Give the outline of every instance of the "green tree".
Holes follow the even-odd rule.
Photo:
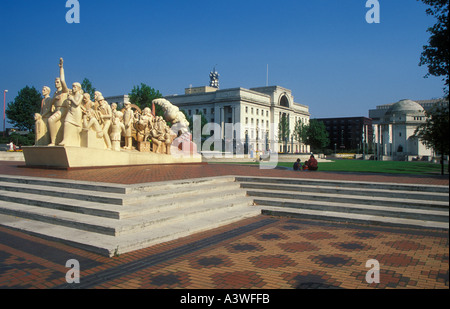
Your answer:
[[[161,93],[153,88],[143,83],[139,86],[134,86],[132,90],[129,94],[129,98],[131,103],[136,104],[139,108],[143,109],[146,107],[152,108],[152,100],[163,97]],[[156,105],[155,108],[156,115],[160,116],[164,115],[163,114],[162,108],[158,105]]]
[[[436,17],[437,23],[432,27],[427,30],[431,35],[428,41],[429,44],[424,46],[419,65],[428,65],[428,71],[426,77],[431,75],[443,78],[446,86],[444,92],[448,98],[449,93],[448,89],[449,83],[449,62],[450,54],[449,50],[450,42],[450,34],[448,28],[448,22],[449,4],[450,0],[420,0],[431,7],[426,10],[427,15]]]
[[[449,127],[449,109],[448,105],[444,106],[436,107],[434,109],[427,113],[427,119],[425,123],[420,125],[415,131],[415,135],[429,148],[433,148],[435,152],[440,153],[441,157],[441,174],[444,175],[444,156],[450,154],[449,147],[449,141],[448,137],[450,136]]]
[[[328,146],[330,142],[328,133],[326,130],[325,124],[323,122],[313,119],[311,119],[309,123],[306,127],[306,139],[305,143],[311,146],[314,151],[323,150],[324,147]]]
[[[283,144],[283,152],[287,152],[287,147],[289,139],[290,133],[289,125],[289,121],[286,116],[286,114],[283,114],[281,119],[280,119],[278,131],[279,142]]]
[[[95,95],[96,88],[93,87],[92,84],[89,79],[85,78],[81,84],[82,89],[84,92],[89,94],[92,100],[94,99]]]
[[[34,114],[40,112],[42,99],[43,99],[42,95],[33,87],[26,86],[26,87],[20,90],[15,98],[13,102],[8,103],[6,110],[6,115],[10,121],[13,126],[19,130],[25,130],[32,131],[35,125]]]
[[[307,128],[309,127],[300,120],[298,120],[295,125],[294,132],[294,139],[300,143],[305,143],[305,142],[307,139]]]

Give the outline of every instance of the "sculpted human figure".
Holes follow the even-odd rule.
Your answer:
[[[62,124],[68,110],[68,104],[67,100],[69,92],[68,88],[65,81],[65,76],[63,66],[63,59],[61,58],[59,63],[60,71],[60,77],[55,79],[55,83],[56,91],[53,97],[52,104],[54,107],[54,112],[48,120],[48,126],[50,137],[51,142],[48,146],[55,146],[59,140],[63,138],[63,129]]]
[[[173,140],[173,136],[171,135],[171,131],[162,117],[157,116],[154,122],[153,127],[151,131],[152,141],[155,147],[152,149],[156,153],[163,153],[162,144],[165,144],[166,148],[164,153],[170,154],[170,146]]]
[[[83,99],[81,107],[82,109],[83,114],[82,118],[83,126],[83,130],[89,130],[92,126],[97,134],[98,139],[103,137],[103,133],[102,128],[98,121],[99,117],[98,118],[97,112],[94,108],[94,104],[95,103],[90,100],[90,96],[87,92],[83,94]]]
[[[111,134],[110,132],[111,144],[112,150],[116,151],[120,151],[120,145],[122,132],[125,132],[125,127],[123,123],[122,124],[123,117],[123,113],[119,111],[115,111],[111,123]]]
[[[101,121],[100,123],[102,127],[103,136],[107,149],[111,149],[111,142],[109,134],[110,125],[111,125],[112,112],[111,108],[107,102],[100,93],[98,97],[99,105],[98,110],[98,114]]]
[[[125,102],[125,110],[123,114],[123,121],[125,130],[124,134],[125,140],[125,144],[124,149],[132,149],[132,128],[135,117],[133,110],[131,108],[131,103],[129,102]]]
[[[93,107],[93,102],[91,100],[90,94],[88,93],[84,93],[83,96],[83,98],[81,106],[83,113],[87,113],[85,112]]]
[[[154,118],[149,107],[147,107],[142,110],[142,114],[137,122],[137,126],[140,132],[143,136],[143,141],[147,141],[148,138],[150,134],[150,130],[152,129],[153,123]]]
[[[82,128],[82,111],[81,106],[83,99],[83,91],[80,83],[73,83],[72,90],[69,94],[67,100],[69,104],[69,108],[64,122],[63,141],[58,144],[64,146],[80,146],[80,135]]]
[[[111,106],[112,115],[114,118],[114,115],[117,110],[117,103],[112,103]]]
[[[40,114],[36,112],[35,117],[36,124],[35,126],[36,130],[35,134],[36,140],[36,145],[48,145],[50,142],[50,136],[48,130],[48,119],[52,114],[53,110],[52,99],[50,96],[51,89],[47,86],[42,87],[42,94],[44,98],[41,103],[41,107]]]
[[[44,98],[41,103],[41,109],[40,113],[43,119],[48,119],[52,114],[53,110],[52,99],[50,96],[51,89],[47,86],[44,86],[42,89],[42,94],[44,97]]]

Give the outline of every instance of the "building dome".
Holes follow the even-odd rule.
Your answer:
[[[416,114],[421,113],[419,114],[424,114],[425,112],[424,108],[419,104],[418,103],[411,100],[406,99],[398,102],[392,105],[389,109],[386,114]]]

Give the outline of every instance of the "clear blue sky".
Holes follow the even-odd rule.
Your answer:
[[[292,90],[296,102],[310,106],[311,118],[368,116],[368,110],[382,104],[392,103],[405,98],[417,100],[441,97],[443,84],[440,78],[423,78],[427,71],[425,67],[418,67],[421,52],[429,37],[426,29],[435,23],[434,18],[425,14],[426,6],[417,0],[379,0],[381,7],[381,24],[368,24],[365,19],[367,0],[280,0],[276,1],[256,0],[191,1],[119,0],[80,0],[80,24],[66,23],[66,0],[1,0],[0,5],[0,90],[8,89],[7,102],[12,101],[20,89],[28,85],[40,90],[46,84],[54,90],[54,78],[59,75],[58,62],[60,57],[64,57],[67,82],[80,82],[86,77],[106,96],[128,94],[134,86],[144,83],[159,90],[163,95],[180,94],[189,86],[203,86],[209,84],[209,73],[215,65],[219,72],[221,89],[237,87],[250,88],[266,85],[266,69],[269,64],[269,84],[282,86]]]

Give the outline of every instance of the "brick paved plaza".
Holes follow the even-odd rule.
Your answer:
[[[261,215],[229,225],[140,250],[109,258],[54,242],[42,239],[0,226],[0,288],[29,289],[69,288],[114,289],[313,289],[321,288],[336,289],[448,289],[449,263],[448,231],[362,225]],[[449,185],[448,176],[404,176],[314,172],[296,172],[284,170],[261,170],[257,167],[222,164],[202,164],[171,166],[147,166],[104,168],[100,170],[92,169],[55,170],[24,168],[23,163],[2,161],[0,165],[0,174],[17,175],[129,184],[228,175],[240,175],[315,178],[443,185]],[[80,283],[66,284],[65,275],[69,269],[64,266],[69,259],[79,260],[81,270]],[[380,264],[380,283],[367,284],[366,279],[366,261],[376,259]]]

